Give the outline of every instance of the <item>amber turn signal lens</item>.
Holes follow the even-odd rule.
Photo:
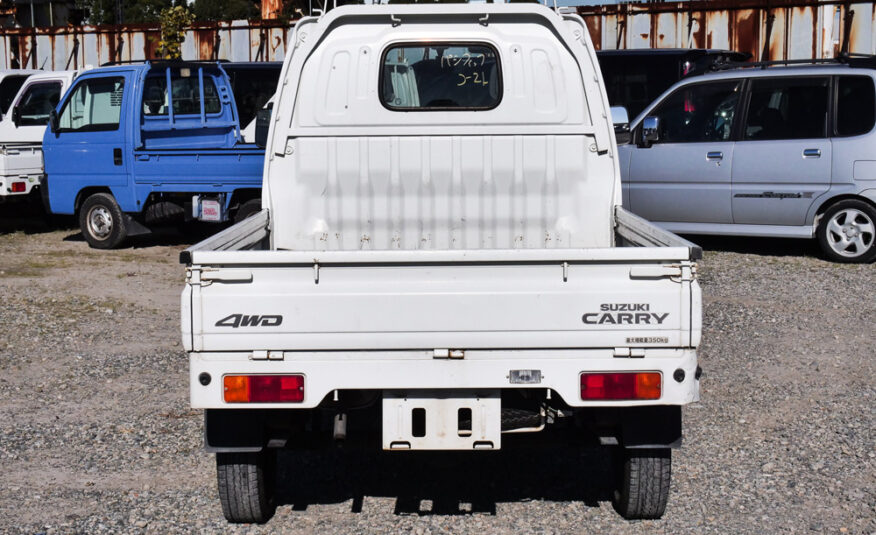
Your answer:
[[[249,376],[224,376],[224,398],[225,402],[232,403],[249,402]]]
[[[636,373],[636,382],[635,399],[643,399],[650,400],[659,399],[661,396],[661,374],[657,373]]]

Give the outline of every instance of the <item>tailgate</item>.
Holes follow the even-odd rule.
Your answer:
[[[43,170],[43,163],[42,152],[40,143],[28,143],[24,144],[3,144],[3,152],[0,156],[0,174],[5,176],[12,175],[42,174]]]
[[[477,259],[458,251],[456,261],[408,252],[409,261],[375,261],[380,255],[358,253],[359,262],[314,261],[308,264],[283,262],[283,251],[221,253],[262,261],[212,267],[192,265],[183,304],[191,306],[190,325],[184,325],[185,341],[195,351],[307,350],[348,350],[687,347],[697,344],[698,328],[699,292],[690,262],[588,259],[570,253],[562,262],[562,251],[553,250],[554,260],[525,260],[519,251],[510,251],[517,260],[504,260],[500,251]],[[617,248],[608,251],[623,251],[627,257],[657,248]]]

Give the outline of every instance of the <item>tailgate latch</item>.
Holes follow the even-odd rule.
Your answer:
[[[199,281],[201,286],[209,286],[213,281],[232,282],[252,282],[253,278],[252,271],[245,269],[209,268],[204,268],[200,270],[200,276]],[[190,270],[193,275],[195,270]],[[193,279],[192,283],[196,282]]]
[[[696,277],[696,271],[695,267],[687,264],[675,264],[671,265],[661,265],[663,266],[653,265],[635,266],[630,268],[629,275],[631,279],[652,279],[669,278],[675,282],[693,281]]]

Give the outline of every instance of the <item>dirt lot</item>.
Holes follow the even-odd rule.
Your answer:
[[[107,252],[90,250],[73,227],[47,227],[41,220],[13,218],[0,205],[0,474],[0,532],[7,533],[463,533],[669,533],[876,533],[876,352],[873,347],[876,307],[874,265],[846,266],[821,261],[811,244],[773,240],[703,240],[708,249],[700,271],[705,298],[702,402],[685,410],[685,445],[675,453],[672,496],[663,520],[631,523],[621,520],[610,507],[602,455],[568,445],[536,446],[494,454],[406,456],[343,451],[320,457],[311,454],[295,467],[285,455],[278,513],[267,526],[228,527],[223,520],[215,487],[213,458],[201,451],[201,414],[188,408],[187,359],[179,344],[178,298],[184,276],[177,255],[192,238],[172,233],[141,240],[131,248]]]

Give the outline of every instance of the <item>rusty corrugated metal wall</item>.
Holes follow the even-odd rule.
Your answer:
[[[849,52],[876,54],[876,3],[808,0],[705,0],[684,2],[667,2],[640,4],[621,4],[579,7],[578,11],[587,22],[595,45],[601,49],[646,48],[712,48],[731,49],[751,53],[754,58],[771,60],[829,58],[840,52],[844,39],[849,36]],[[766,43],[766,57],[762,57]]]
[[[725,48],[748,52],[760,59],[766,43],[766,59],[800,59],[833,57],[839,52],[847,34],[851,52],[876,54],[876,3],[821,0],[697,0],[685,2],[659,2],[578,7],[578,11],[587,21],[594,43],[601,49],[630,48]],[[128,61],[154,58],[159,38],[158,25],[125,25],[40,28],[0,29],[0,69],[20,67],[50,69],[80,68],[85,65],[95,66],[111,61]],[[283,60],[291,30],[289,25],[275,20],[198,23],[188,30],[182,48],[183,60],[225,59],[235,61]],[[272,6],[277,0],[265,0]]]
[[[131,61],[155,58],[161,31],[157,25],[133,25],[111,26],[93,26],[40,28],[17,28],[0,30],[0,69],[16,68],[63,69],[81,68],[86,65],[97,66],[110,61]],[[214,23],[197,23],[187,31],[181,48],[184,60],[201,60],[224,59],[235,61],[282,61],[292,27],[275,20],[253,21],[240,20]]]

